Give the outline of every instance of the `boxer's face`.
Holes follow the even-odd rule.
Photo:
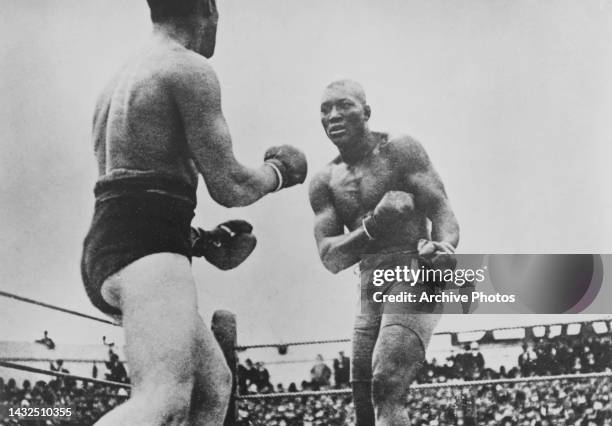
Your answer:
[[[327,88],[323,95],[321,103],[321,122],[328,137],[334,144],[340,148],[349,146],[353,142],[361,137],[365,132],[370,114],[369,106],[364,104],[348,87],[339,85]]]

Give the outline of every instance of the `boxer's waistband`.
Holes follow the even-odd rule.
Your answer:
[[[362,254],[359,264],[359,270],[363,272],[370,269],[382,267],[384,266],[389,267],[395,265],[404,265],[409,264],[413,267],[418,267],[418,251],[407,247],[397,247],[395,248],[386,249],[377,253],[370,253]]]
[[[139,172],[132,175],[113,176],[109,175],[100,178],[95,185],[94,192],[97,202],[101,202],[111,199],[119,197],[149,193],[155,193],[168,196],[182,200],[191,204],[196,205],[196,187],[176,177],[158,173],[148,172]]]

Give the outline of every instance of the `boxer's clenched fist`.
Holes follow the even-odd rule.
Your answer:
[[[417,248],[419,257],[422,263],[432,269],[437,269],[444,270],[449,269],[454,270],[456,266],[457,262],[455,255],[455,250],[453,246],[446,242],[430,241],[432,240],[421,239],[418,243]]]
[[[256,238],[252,233],[252,227],[248,222],[241,220],[231,220],[221,224],[211,231],[206,231],[199,228],[191,228],[192,256],[197,257],[204,257],[211,264],[222,270],[227,270],[232,269],[240,265],[252,252],[256,245]]]
[[[366,234],[372,239],[384,237],[393,233],[397,226],[402,224],[411,219],[414,211],[414,198],[412,194],[400,191],[388,191],[374,209],[373,212],[364,218],[363,225]]]
[[[267,150],[264,157],[264,162],[274,168],[278,178],[278,185],[276,190],[293,186],[304,182],[307,174],[307,161],[303,152],[293,146],[287,145],[280,145],[282,146],[272,147]]]

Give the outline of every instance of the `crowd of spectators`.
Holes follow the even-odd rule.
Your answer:
[[[412,392],[408,403],[412,424],[423,426],[463,425],[542,426],[570,425],[575,426],[612,426],[612,389],[609,379],[581,379],[523,383],[513,384],[509,383],[475,387],[449,387]],[[612,335],[585,334],[576,336],[559,336],[526,341],[514,367],[507,369],[503,366],[496,370],[488,368],[477,343],[466,344],[461,352],[452,352],[443,364],[434,359],[425,362],[416,382],[423,383],[465,381],[607,371],[612,371]],[[354,423],[354,412],[350,395],[327,395],[320,397],[288,397],[241,401],[239,405],[239,425],[348,425]],[[293,383],[288,387],[293,391],[317,390],[312,381],[302,381],[300,390]],[[312,371],[327,371],[322,377],[329,377],[329,372],[321,366],[322,359],[318,358]],[[348,378],[340,387],[347,386]],[[329,384],[321,389],[330,389]]]
[[[422,426],[464,425],[541,426],[569,425],[574,426],[612,426],[612,387],[609,379],[580,379],[493,384],[474,387],[442,387],[434,389],[420,389],[412,392],[407,402],[412,424]],[[476,343],[465,345],[461,351],[452,353],[441,364],[435,359],[425,362],[417,381],[421,383],[466,381],[475,380],[608,371],[612,371],[612,335],[585,333],[580,335],[539,338],[525,341],[515,366],[507,370],[503,366],[497,371],[487,367],[485,359]],[[12,378],[5,383],[0,377],[0,402],[14,406],[42,405],[72,406],[76,408],[73,424],[92,424],[107,411],[129,398],[126,389],[93,384],[78,386],[76,381],[60,379],[32,384],[26,380],[19,388]],[[238,425],[348,425],[354,423],[354,411],[350,394],[313,396],[288,396],[251,400],[241,400],[238,405]],[[286,389],[282,384],[272,385],[269,372],[261,362],[253,363],[249,358],[238,369],[239,394],[292,392],[349,387],[349,359],[341,352],[329,368],[322,356],[318,356],[310,370],[310,379],[302,381],[299,387],[293,382]],[[115,354],[109,349],[107,380],[128,381],[125,369]],[[67,372],[62,362],[50,365],[53,370]],[[15,424],[0,419],[0,425]],[[48,423],[39,424],[62,424],[56,419]]]
[[[430,383],[436,381],[459,380],[478,380],[488,376],[490,378],[491,369],[485,368],[485,361],[477,343],[473,342],[470,344],[465,344],[462,352],[456,353],[453,350],[442,365],[435,357],[430,361],[426,360],[417,378],[417,382],[422,383]]]
[[[499,384],[469,388],[445,388],[418,390],[412,393],[408,401],[409,413],[413,425],[426,426],[475,425],[498,426],[545,426],[560,425],[583,426],[612,426],[611,386],[609,381],[596,379],[582,379],[512,384]],[[19,388],[12,378],[6,382],[0,379],[0,401],[11,406],[70,406],[76,408],[70,420],[57,418],[38,424],[51,425],[71,424],[91,425],[107,411],[126,400],[129,395],[126,390],[89,383],[84,387],[68,384],[61,379],[48,382],[40,381],[33,384],[26,380]],[[240,401],[238,411],[238,425],[349,425],[354,423],[354,409],[349,395],[326,395],[318,397],[286,397],[277,399]],[[17,423],[0,419],[1,425],[12,425]],[[34,421],[28,425],[38,426]]]
[[[76,381],[59,378],[46,382],[42,380],[32,383],[26,379],[19,387],[14,379],[10,379],[5,382],[0,377],[0,412],[4,414],[5,418],[0,415],[0,425],[14,425],[19,423],[16,419],[8,417],[7,407],[72,407],[71,417],[60,417],[24,423],[30,426],[71,424],[76,425],[92,425],[105,413],[128,399],[129,395],[127,389],[90,383],[78,385]],[[6,406],[3,410],[2,405]]]
[[[58,417],[37,421],[27,421],[28,426],[68,424],[85,425],[90,425],[94,423],[105,413],[128,399],[129,393],[125,388],[89,383],[82,384],[74,378],[60,377],[47,382],[40,380],[33,384],[28,380],[24,380],[20,388],[14,379],[10,379],[5,382],[0,376],[0,425],[14,425],[19,423],[16,419],[2,418],[8,411],[1,406],[26,408],[31,407],[71,407],[73,411],[71,416],[62,418]],[[103,379],[123,383],[129,383],[129,378],[123,362],[119,361],[119,356],[109,348],[109,359],[104,363],[107,369]],[[49,370],[67,374],[71,372],[66,368],[63,360],[59,359],[49,363]],[[92,377],[97,379],[98,371],[95,362],[92,369]]]
[[[256,400],[244,400],[239,403],[237,424],[241,426],[254,425],[278,426],[285,425],[327,425],[334,426],[354,424],[354,411],[350,395],[322,395],[324,396],[294,397],[287,397],[278,399]]]
[[[309,380],[303,380],[299,389],[295,383],[291,383],[287,388],[279,382],[275,389],[270,381],[270,375],[262,362],[253,363],[251,359],[246,359],[244,365],[239,363],[237,371],[239,394],[267,393],[278,392],[296,392],[299,390],[322,390],[333,388],[345,388],[349,386],[350,370],[350,359],[345,355],[343,351],[340,351],[337,357],[333,359],[333,371],[324,360],[323,356],[319,354],[310,370],[310,376]]]
[[[608,381],[596,379],[578,380],[562,380],[513,384],[498,384],[478,387],[423,389],[412,392],[408,401],[411,424],[418,426],[484,425],[489,426],[612,426],[611,386]],[[349,395],[325,395],[318,397],[287,397],[275,399],[240,401],[238,425],[259,425],[282,426],[307,425],[354,425],[354,409]]]
[[[251,359],[246,359],[245,365],[239,363],[237,370],[238,389],[240,394],[255,393],[270,393],[275,391],[270,380],[270,374],[262,362],[253,363]]]
[[[587,334],[579,336],[558,336],[551,338],[541,338],[533,342],[524,343],[522,352],[518,359],[518,365],[522,376],[580,373],[585,373],[601,371],[612,366],[612,335],[602,335]]]

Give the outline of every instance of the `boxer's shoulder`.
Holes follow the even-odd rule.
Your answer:
[[[342,167],[343,163],[341,156],[337,156],[331,161],[324,165],[314,176],[312,180],[313,181],[328,183],[334,170],[338,167]]]
[[[383,133],[382,135],[384,136],[383,141],[380,145],[383,148],[408,153],[415,151],[422,150],[423,148],[421,144],[418,140],[411,136],[407,134],[403,133]]]
[[[205,74],[214,74],[214,71],[209,61],[209,60],[193,51],[185,48],[179,48],[175,49],[169,49],[167,53],[169,60],[166,65],[168,73],[179,78],[184,77],[188,77],[192,75]]]
[[[179,49],[168,52],[167,60],[162,61],[166,64],[160,66],[159,73],[159,77],[164,80],[165,85],[169,87],[173,90],[177,90],[180,95],[194,94],[199,97],[212,98],[217,98],[220,92],[218,79],[216,73],[208,60],[202,56],[194,52],[187,49],[177,50]]]
[[[327,163],[322,169],[315,173],[310,182],[310,192],[314,191],[318,191],[328,187],[329,185],[329,181],[331,174],[331,165]]]
[[[333,161],[326,165],[314,175],[310,182],[308,193],[312,207],[316,210],[323,205],[327,204],[328,196],[330,187],[329,184],[334,163]]]
[[[387,138],[381,145],[380,151],[392,158],[401,159],[403,164],[414,166],[429,164],[429,160],[424,147],[417,139],[407,134],[399,133],[395,134],[387,134]]]
[[[134,53],[128,62],[118,71],[118,78],[126,76],[133,80],[150,80],[158,84],[174,86],[179,85],[188,85],[193,84],[195,80],[201,80],[205,78],[216,80],[216,75],[208,60],[195,52],[182,46],[160,42],[155,42]]]

